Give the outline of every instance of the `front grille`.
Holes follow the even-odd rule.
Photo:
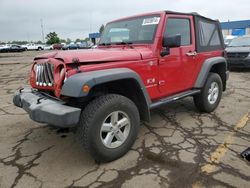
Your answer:
[[[229,52],[231,53],[227,53],[227,57],[229,58],[236,59],[245,59],[249,54],[249,52],[233,52],[235,53]]]
[[[54,65],[49,63],[43,63],[39,64],[36,64],[35,68],[36,78],[36,85],[39,86],[53,86],[54,84]]]

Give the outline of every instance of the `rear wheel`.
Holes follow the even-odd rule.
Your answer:
[[[210,73],[204,87],[202,89],[201,93],[197,95],[194,96],[194,102],[199,111],[208,113],[213,111],[216,109],[220,102],[222,94],[222,81],[219,75],[215,73]]]
[[[135,104],[129,99],[123,96],[114,94],[109,94],[100,97],[96,99],[89,103],[85,109],[83,110],[77,130],[78,137],[81,143],[85,149],[89,151],[93,158],[98,162],[107,162],[112,161],[119,158],[128,152],[135,140],[137,136],[139,129],[140,123],[140,119],[138,110]]]

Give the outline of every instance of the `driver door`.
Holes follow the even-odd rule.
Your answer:
[[[195,39],[194,22],[192,16],[182,15],[172,15],[167,17],[165,25],[164,37],[172,37],[177,35],[181,35],[181,46],[179,47],[169,49],[169,54],[162,57],[160,57],[159,64],[159,89],[162,96],[167,96],[175,94],[192,88],[193,80],[195,75],[194,73],[196,69],[197,64],[196,63],[196,57],[197,53],[195,51]]]

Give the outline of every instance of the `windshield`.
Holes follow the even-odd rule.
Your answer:
[[[154,38],[156,31],[158,25],[160,20],[160,15],[150,15],[152,16],[147,16],[134,18],[115,22],[110,23],[106,25],[99,43],[100,45],[117,44],[122,44],[143,43],[153,43]]]
[[[250,46],[250,37],[243,37],[239,38],[236,38],[231,41],[229,45],[229,47],[239,47]]]

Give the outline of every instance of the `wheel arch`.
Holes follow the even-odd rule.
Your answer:
[[[226,84],[228,77],[227,61],[226,60],[224,57],[213,57],[215,58],[210,58],[206,60],[203,64],[194,86],[196,88],[202,88],[205,84],[207,77],[210,72],[216,73],[221,77],[223,85],[223,91],[227,90],[226,89]]]
[[[146,121],[150,121],[150,111],[149,109],[151,102],[150,98],[144,85],[138,74],[132,70],[127,68],[119,68],[115,69],[108,69],[83,73],[79,73],[71,77],[67,80],[63,86],[61,91],[61,95],[77,98],[86,98],[90,100],[100,95],[109,93],[122,95],[128,98],[133,101],[136,105],[139,111],[141,119]],[[90,92],[84,93],[82,89],[84,85],[90,86]]]

